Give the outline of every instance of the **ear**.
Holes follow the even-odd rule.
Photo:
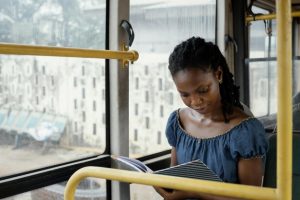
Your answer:
[[[223,81],[223,72],[220,66],[219,66],[215,72],[216,73],[214,73],[216,78],[219,82],[220,83],[224,82]]]

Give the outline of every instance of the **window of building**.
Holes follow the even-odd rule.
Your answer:
[[[106,97],[105,93],[105,89],[102,89],[102,100],[105,100],[105,95]]]
[[[174,97],[173,93],[171,91],[169,94],[169,101],[170,105],[173,105]]]
[[[160,107],[160,117],[164,117],[164,108],[162,104]]]
[[[85,88],[82,88],[82,99],[85,99]]]
[[[82,66],[82,76],[86,75],[85,74],[85,66]]]
[[[93,135],[96,135],[97,133],[97,126],[95,122],[93,125]]]
[[[42,88],[42,92],[43,96],[46,96],[46,89],[44,85]]]
[[[162,83],[162,78],[159,78],[158,81],[158,85],[160,92],[163,88]]]
[[[136,129],[134,129],[134,141],[138,141],[138,130]]]
[[[93,111],[96,111],[96,101],[94,99],[93,104]]]
[[[145,120],[145,125],[146,129],[149,129],[150,127],[150,121],[149,117],[146,117]]]
[[[84,110],[82,113],[82,121],[85,122],[86,120],[86,114]]]
[[[54,100],[55,99],[51,98],[51,108],[54,109]]]
[[[138,108],[139,108],[137,103],[136,102],[134,109],[135,107],[135,115],[138,115],[139,111]]]
[[[158,131],[157,134],[157,144],[160,145],[161,143],[162,136],[161,131]]]
[[[145,102],[149,102],[149,91],[145,91]]]
[[[104,112],[102,115],[102,123],[105,124],[106,122],[106,114]]]
[[[93,77],[93,88],[96,88],[96,79],[97,78]]]
[[[144,70],[145,68],[145,75],[148,75],[149,74],[149,70],[148,67],[149,69],[148,65],[145,65]]]
[[[139,78],[137,76],[135,79],[135,89],[139,89]]]

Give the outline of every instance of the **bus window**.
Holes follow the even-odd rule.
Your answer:
[[[0,55],[0,150],[2,154],[0,160],[0,178],[11,176],[40,168],[45,168],[56,165],[101,154],[106,149],[106,126],[105,119],[100,118],[105,114],[106,99],[101,97],[105,89],[105,61],[101,59],[69,58],[61,57]],[[88,48],[93,49],[105,49],[106,25],[106,0],[74,1],[46,1],[42,0],[32,1],[17,0],[1,2],[0,24],[0,43],[10,43],[64,47]]]
[[[249,67],[249,82],[250,104],[250,108],[253,113],[256,117],[264,116],[276,113],[277,111],[277,79],[276,54],[276,24],[275,20],[273,21],[252,21],[249,25],[249,57],[248,61]],[[254,13],[260,13],[265,14],[269,13],[268,11],[254,6],[252,9]]]
[[[129,148],[130,156],[134,157],[138,157],[164,150],[170,148],[164,135],[165,127],[169,115],[174,109],[184,106],[175,88],[168,70],[168,58],[169,54],[178,43],[192,36],[200,36],[214,42],[215,36],[216,3],[214,0],[203,3],[198,1],[191,0],[184,3],[180,1],[161,1],[153,0],[145,2],[136,1],[131,1],[130,8],[130,21],[135,31],[136,37],[132,47],[138,51],[140,55],[140,59],[129,68],[129,135],[130,141]]]

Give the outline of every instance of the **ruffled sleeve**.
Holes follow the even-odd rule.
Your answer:
[[[265,131],[263,126],[258,120],[254,118],[251,118],[243,122],[236,127],[234,129],[231,135],[230,142],[230,149],[232,156],[235,160],[237,160],[241,158],[243,159],[247,159],[257,157],[265,156],[266,153],[268,149],[268,143],[266,137]]]
[[[176,119],[177,115],[177,111],[175,111],[171,113],[168,119],[166,127],[166,136],[168,141],[171,146],[175,147],[176,145],[176,141],[177,139],[176,135],[176,131],[175,127],[177,118]]]

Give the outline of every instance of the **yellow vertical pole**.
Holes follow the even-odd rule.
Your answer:
[[[283,200],[291,200],[292,182],[292,104],[291,106],[292,98],[292,77],[291,36],[291,0],[276,0],[277,26],[277,47],[278,91],[278,109],[277,124],[278,128],[277,147],[277,185],[278,199]]]

